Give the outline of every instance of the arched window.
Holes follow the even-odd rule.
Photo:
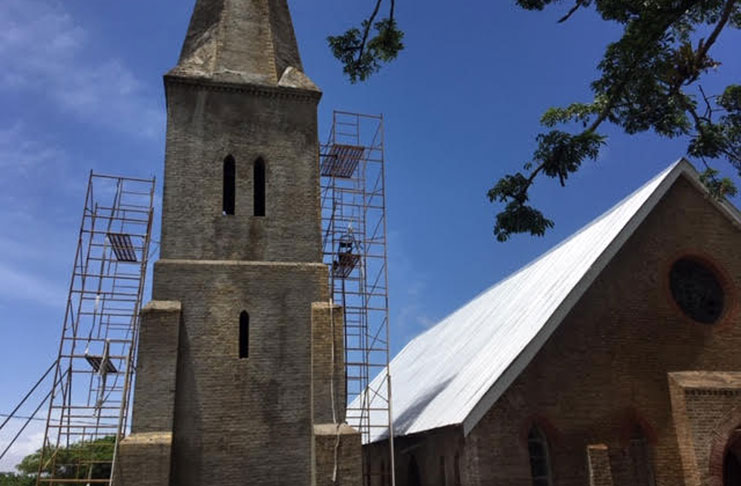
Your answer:
[[[552,478],[550,461],[548,443],[546,437],[540,428],[533,426],[528,435],[528,448],[530,459],[530,464],[533,486],[552,486]]]
[[[236,177],[236,166],[234,157],[230,155],[224,159],[223,170],[223,206],[222,210],[224,215],[235,215],[235,209]]]
[[[239,355],[240,359],[249,358],[249,315],[246,311],[242,311],[240,315],[239,322]]]
[[[265,216],[266,212],[266,177],[265,164],[262,158],[258,158],[254,164],[254,216]]]

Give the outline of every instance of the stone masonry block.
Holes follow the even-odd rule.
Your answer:
[[[180,323],[181,319],[181,304],[177,301],[152,301],[142,309],[141,322],[133,414],[132,433],[172,432],[173,428]]]
[[[346,424],[322,424],[314,426],[315,450],[315,486],[359,486],[363,485],[362,468],[361,436],[359,432]]]
[[[117,460],[114,473],[113,486],[170,486],[172,433],[139,433],[130,435],[119,444]]]
[[[587,453],[589,472],[589,486],[613,486],[613,482],[609,457],[608,446],[601,444],[587,445]]]

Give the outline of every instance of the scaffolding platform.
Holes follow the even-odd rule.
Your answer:
[[[392,420],[391,419],[389,357],[389,326],[385,184],[385,161],[383,116],[334,111],[330,136],[320,151],[323,246],[324,263],[330,267],[329,277],[333,302],[344,307],[345,323],[345,358],[347,389],[347,423],[359,431],[365,444],[380,430],[388,434],[390,446],[389,470],[373,470],[363,457],[364,485],[380,484],[395,485]],[[383,378],[380,385],[384,390],[380,392],[370,390],[372,380],[380,374]]]
[[[365,148],[361,146],[331,143],[326,150],[322,159],[321,170],[321,175],[324,176],[344,178],[352,178],[365,153]]]

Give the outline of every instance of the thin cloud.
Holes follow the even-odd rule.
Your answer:
[[[12,126],[7,128],[0,128],[0,169],[8,176],[8,172],[16,174],[27,174],[32,170],[37,171],[51,163],[67,158],[61,149],[41,143],[28,137],[23,127],[19,122]]]
[[[50,98],[61,111],[71,114],[82,121],[105,125],[113,129],[148,138],[157,138],[162,130],[164,118],[156,98],[148,93],[145,87],[121,61],[115,59],[97,62],[90,61],[87,47],[95,41],[59,3],[40,0],[3,0],[0,4],[0,63],[5,67],[0,74],[0,88],[11,91],[31,91]]]
[[[34,303],[55,308],[59,307],[61,302],[64,302],[66,293],[64,287],[58,284],[51,282],[40,276],[27,271],[21,270],[5,263],[0,262],[0,300],[15,302],[22,301]]]
[[[423,296],[427,288],[427,275],[415,268],[409,253],[405,249],[403,234],[397,231],[390,231],[389,240],[391,260],[390,265],[394,270],[392,274],[393,284],[405,290],[397,294],[399,301],[391,301],[392,314],[390,324],[395,331],[395,339],[400,340],[392,342],[393,348],[401,348],[412,338],[436,324],[437,320],[434,316],[431,316],[423,304]]]
[[[15,472],[17,465],[21,462],[23,458],[39,449],[43,443],[44,433],[44,424],[40,422],[33,422],[24,432],[14,444],[5,457],[0,462],[0,472]],[[10,438],[0,439],[0,453],[4,450],[10,442]],[[12,430],[13,436],[18,430]],[[42,413],[37,416],[45,415]]]
[[[58,236],[63,219],[57,214],[58,206],[50,206],[47,196],[52,193],[56,199],[74,193],[68,169],[69,157],[61,148],[32,137],[21,123],[5,128],[0,127],[0,170],[4,174],[0,181],[0,226],[3,230],[0,240],[0,305],[6,308],[16,307],[18,302],[32,303],[57,308],[64,302],[66,291],[65,282],[55,282],[58,261],[68,261],[60,252],[67,247],[59,244]]]

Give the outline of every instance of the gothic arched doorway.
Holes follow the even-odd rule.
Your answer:
[[[737,429],[736,432],[732,436],[726,449],[723,465],[723,486],[734,486],[741,485],[741,429]]]

